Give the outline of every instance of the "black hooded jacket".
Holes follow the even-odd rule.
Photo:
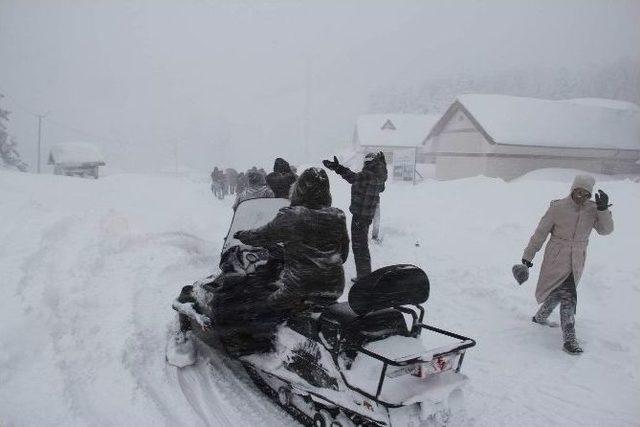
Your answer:
[[[295,182],[297,177],[291,170],[291,168],[287,161],[281,158],[276,158],[274,165],[273,171],[266,176],[267,185],[271,188],[277,198],[288,198],[291,186]]]

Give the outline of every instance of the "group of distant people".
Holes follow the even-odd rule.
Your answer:
[[[244,200],[267,197],[290,198],[291,187],[298,177],[296,173],[296,169],[290,165],[287,161],[281,158],[276,158],[274,164],[272,172],[268,174],[262,173],[254,168],[247,171],[248,183],[247,187],[242,191],[237,193],[234,205],[234,209]]]
[[[211,173],[211,190],[215,197],[219,199],[223,199],[228,195],[233,195],[242,190],[247,186],[247,172],[239,172],[233,168],[221,169],[216,166]]]
[[[244,172],[239,173],[233,168],[222,170],[216,166],[211,174],[211,189],[213,193],[217,198],[222,199],[229,194],[237,196],[233,206],[234,210],[240,202],[248,199],[270,197],[285,198],[289,198],[290,188],[297,178],[296,168],[280,157],[274,161],[273,172],[268,173],[262,168],[253,167]]]

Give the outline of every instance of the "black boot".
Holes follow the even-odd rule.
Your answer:
[[[537,324],[554,328],[558,327],[560,325],[556,322],[550,321],[549,320],[539,321],[534,315],[532,318],[532,322]]]
[[[576,343],[578,342],[566,341],[563,346],[563,350],[569,354],[574,355],[578,355],[582,353],[583,353],[583,349]]]

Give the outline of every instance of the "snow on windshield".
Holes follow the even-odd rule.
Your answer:
[[[266,224],[273,219],[282,207],[289,206],[290,202],[288,199],[274,198],[259,198],[244,201],[238,206],[234,215],[231,226],[227,235],[223,248],[223,254],[229,247],[241,244],[241,242],[233,238],[234,232],[242,230],[247,230],[259,227]]]

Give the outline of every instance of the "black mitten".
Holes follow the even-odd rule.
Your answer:
[[[603,211],[607,209],[612,205],[607,202],[609,202],[609,198],[607,194],[603,191],[598,189],[598,193],[595,194],[595,200],[597,208],[599,211]]]
[[[339,162],[336,156],[334,156],[333,161],[333,162],[329,160],[323,160],[323,162],[322,162],[325,167],[331,170],[335,170],[339,165]]]

